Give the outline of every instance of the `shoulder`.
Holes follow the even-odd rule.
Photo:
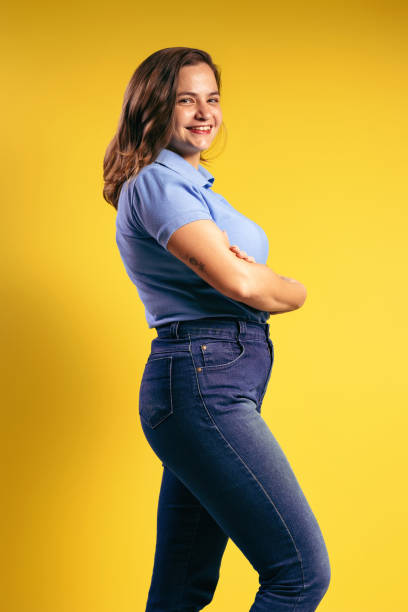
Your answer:
[[[186,177],[171,168],[154,162],[142,168],[133,180],[133,187],[137,194],[142,195],[153,195],[157,193],[161,195],[169,195],[174,192],[179,195],[182,193],[198,195],[200,190]]]
[[[135,178],[135,182],[141,182],[151,180],[159,180],[167,178],[177,174],[175,171],[161,164],[154,162],[152,162],[141,169],[138,173]]]

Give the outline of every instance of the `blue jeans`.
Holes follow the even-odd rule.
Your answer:
[[[139,397],[139,411],[142,428],[149,444],[164,466],[158,504],[156,549],[146,612],[197,612],[211,602],[218,582],[221,561],[229,537],[235,543],[258,573],[260,586],[249,612],[310,612],[315,610],[328,588],[331,573],[327,550],[319,525],[279,444],[261,415],[261,404],[270,379],[274,357],[273,344],[269,336],[269,325],[230,318],[208,318],[170,323],[156,328],[158,336],[153,339],[141,382]]]

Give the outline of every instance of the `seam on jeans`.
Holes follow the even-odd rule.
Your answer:
[[[208,416],[221,436],[229,447],[230,447],[261,489],[275,510],[286,530],[290,538],[295,549],[300,566],[302,575],[303,593],[305,589],[305,583],[302,559],[300,552],[297,547],[293,537],[287,525],[270,496],[258,479],[237,451],[226,438],[209,412],[202,395],[198,379],[197,372],[191,348],[191,339],[189,335],[190,342],[189,346],[190,354],[194,368],[198,391],[205,410]],[[295,603],[295,606],[292,612],[295,612],[298,603],[302,593],[300,593]]]
[[[268,348],[270,360],[271,361],[268,372],[267,378],[261,395],[259,401],[257,405],[257,409],[262,407],[263,400],[271,377],[273,365],[273,357],[271,349],[271,345],[269,343],[269,339],[267,339]]]
[[[194,507],[199,509],[198,518],[196,522],[195,528],[191,540],[191,546],[187,563],[186,567],[184,584],[182,585],[180,593],[180,598],[177,605],[177,609],[183,612],[179,606],[183,603],[183,599],[187,584],[188,584],[188,579],[190,564],[192,557],[195,541],[196,543],[196,537],[198,532],[198,528],[201,521],[202,513],[202,506],[200,505]]]

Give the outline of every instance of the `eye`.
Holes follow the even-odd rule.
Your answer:
[[[184,98],[179,100],[179,103],[184,102],[191,100],[193,99],[191,98]],[[212,98],[208,100],[212,100],[217,103],[220,101],[216,98]]]

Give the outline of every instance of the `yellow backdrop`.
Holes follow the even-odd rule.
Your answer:
[[[206,49],[223,71],[222,105],[228,133],[226,148],[209,169],[215,176],[214,190],[263,227],[270,241],[269,264],[276,272],[300,279],[309,292],[303,308],[269,319],[276,358],[262,413],[285,451],[323,531],[332,564],[332,582],[319,610],[331,612],[399,612],[406,604],[407,494],[407,268],[408,7],[402,2],[294,2],[212,3],[78,2],[11,3],[3,12],[0,41],[3,75],[1,154],[3,207],[1,253],[3,463],[3,609],[8,612],[143,612],[153,564],[157,496],[163,467],[143,437],[138,415],[138,389],[154,330],[147,329],[143,306],[124,269],[115,242],[115,210],[102,199],[102,159],[117,126],[124,90],[136,66],[154,51],[167,46],[191,46]],[[214,612],[246,612],[259,586],[257,574],[234,544],[229,540],[215,597],[209,608]]]

